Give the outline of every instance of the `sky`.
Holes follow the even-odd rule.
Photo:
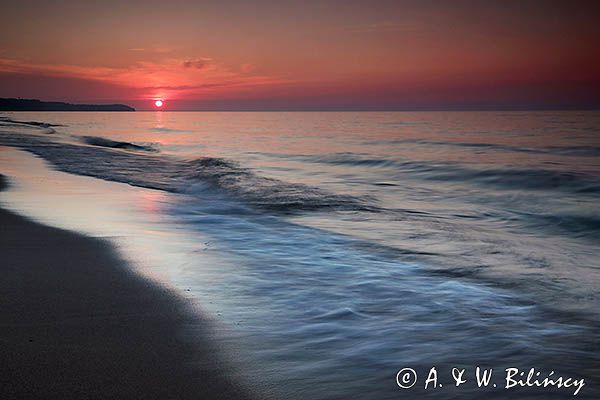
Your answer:
[[[163,99],[168,110],[387,110],[580,108],[600,108],[600,1],[505,0],[499,1],[438,0],[304,1],[179,1],[175,0],[117,1],[35,1],[0,1],[0,97],[38,98],[43,100],[96,103],[125,103],[140,109],[152,109],[154,99]]]

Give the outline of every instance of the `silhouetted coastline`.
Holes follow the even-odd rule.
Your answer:
[[[75,104],[60,102],[47,102],[35,99],[0,98],[0,111],[135,111],[135,108],[122,104]]]

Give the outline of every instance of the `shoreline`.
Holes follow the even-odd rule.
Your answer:
[[[0,301],[2,305],[0,316],[0,398],[55,398],[59,399],[108,398],[247,399],[256,398],[237,383],[214,347],[204,337],[185,338],[184,331],[191,326],[197,331],[207,330],[208,322],[188,312],[183,301],[130,271],[108,242],[76,233],[43,225],[0,208],[0,251],[4,259],[0,284]],[[0,175],[0,191],[7,187],[6,178]]]

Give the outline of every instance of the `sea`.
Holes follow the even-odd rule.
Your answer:
[[[600,399],[600,111],[441,112],[154,112],[122,113],[98,112],[5,112],[0,117],[0,172],[8,177],[12,187],[0,194],[0,205],[43,222],[111,240],[137,272],[185,299],[212,321],[214,335],[238,380],[272,398],[301,399],[563,399],[573,397],[574,387],[522,385],[507,388],[506,369],[517,368],[523,381],[534,367],[533,378],[585,379],[577,398]],[[492,370],[495,387],[476,384],[476,368]],[[437,374],[437,385],[424,388],[433,368]],[[454,373],[462,369],[467,382],[457,386]],[[193,326],[184,334],[194,336]]]

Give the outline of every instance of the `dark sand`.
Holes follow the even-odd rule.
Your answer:
[[[188,312],[183,301],[129,271],[107,242],[35,223],[0,208],[0,399],[173,399],[246,399],[252,397],[233,382],[209,341],[198,338],[193,344],[181,337],[182,328],[192,326],[201,332],[206,322]],[[0,191],[5,181],[0,174]]]

